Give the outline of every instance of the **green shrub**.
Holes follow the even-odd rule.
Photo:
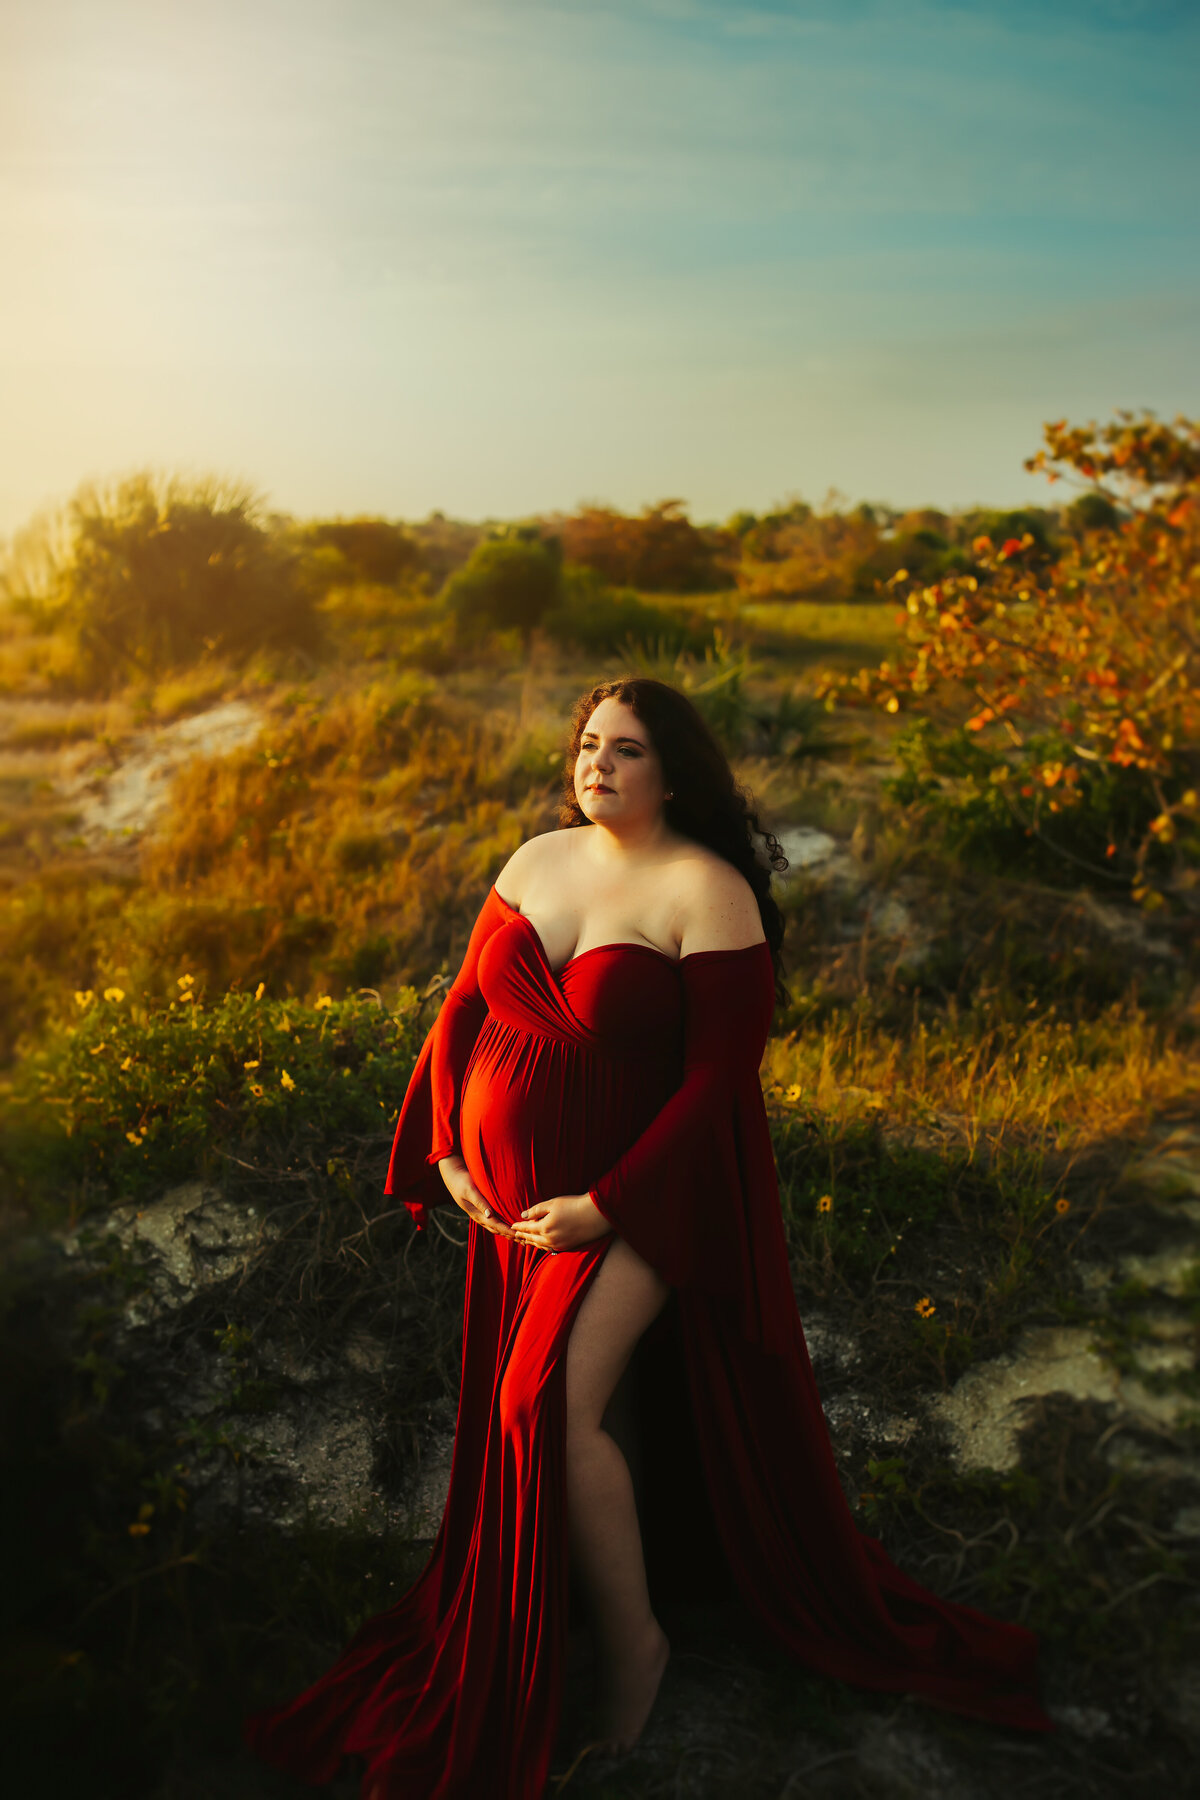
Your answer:
[[[422,565],[420,547],[407,527],[378,517],[361,516],[348,520],[338,519],[311,522],[300,530],[299,540],[307,550],[333,552],[333,559],[325,566],[341,581],[361,582],[373,586],[391,586],[417,573]]]
[[[747,754],[784,757],[793,762],[832,756],[845,746],[830,734],[827,712],[818,700],[788,689],[773,697],[759,697],[750,690],[759,669],[745,646],[734,646],[720,627],[715,627],[701,657],[688,652],[675,652],[661,642],[645,646],[627,640],[623,648],[630,671],[662,680],[685,692],[731,757]]]
[[[478,545],[463,568],[449,578],[441,596],[465,635],[478,627],[496,629],[519,629],[526,640],[559,595],[561,555],[557,541],[541,539],[534,528],[517,528],[502,536],[491,538]]]
[[[595,655],[621,653],[629,643],[661,647],[662,654],[673,655],[689,651],[703,651],[712,634],[694,627],[678,614],[646,602],[630,588],[611,587],[597,571],[578,565],[568,565],[563,573],[560,603],[543,615],[541,623],[548,635],[562,644],[570,644]]]
[[[239,658],[264,645],[315,648],[319,634],[312,593],[302,576],[299,558],[260,520],[258,504],[248,491],[223,481],[161,481],[143,472],[107,491],[83,488],[68,507],[67,543],[56,571],[56,613],[75,641],[81,679],[92,685],[151,675],[207,654]]]
[[[1099,492],[1086,492],[1081,494],[1066,507],[1063,514],[1063,523],[1075,536],[1089,532],[1115,530],[1121,522],[1121,514],[1112,499]]]
[[[286,1160],[308,1145],[316,1150],[342,1136],[372,1133],[394,1119],[428,1023],[414,989],[402,989],[393,1015],[370,999],[318,1000],[314,1005],[231,991],[209,1008],[189,975],[177,981],[177,997],[131,999],[119,988],[77,994],[78,1021],[49,1035],[40,1049],[22,1061],[4,1103],[4,1159],[11,1182],[33,1202],[48,1194],[80,1211],[118,1196],[141,1198],[168,1184],[221,1168],[222,1153],[237,1145],[252,1155],[257,1145]]]
[[[1116,852],[1139,842],[1156,810],[1136,772],[1102,762],[1081,764],[1074,760],[1074,745],[1055,733],[1029,737],[1022,746],[1018,768],[999,746],[959,727],[946,731],[927,718],[917,718],[898,733],[894,746],[901,773],[884,781],[884,792],[968,864],[987,870],[1028,873],[1053,882],[1075,884],[1082,869],[1107,878]],[[1046,777],[1069,769],[1075,778],[1070,809],[1055,807],[1055,784]],[[1114,874],[1103,883],[1117,893],[1130,883]]]

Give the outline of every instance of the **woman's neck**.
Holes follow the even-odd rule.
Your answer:
[[[619,830],[609,825],[593,821],[587,847],[591,860],[604,867],[625,864],[642,864],[656,860],[678,840],[661,814],[643,823],[633,823]]]

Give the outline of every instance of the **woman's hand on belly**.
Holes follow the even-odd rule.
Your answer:
[[[501,1219],[491,1211],[485,1198],[475,1185],[461,1156],[453,1155],[441,1159],[437,1165],[445,1185],[456,1203],[478,1226],[494,1235],[510,1238],[513,1234]]]
[[[517,1241],[552,1252],[577,1248],[609,1234],[613,1228],[586,1193],[556,1197],[536,1204],[522,1213],[510,1233]]]

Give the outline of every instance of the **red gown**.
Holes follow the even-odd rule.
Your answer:
[[[1037,1700],[1032,1633],[931,1595],[894,1565],[876,1540],[857,1531],[843,1496],[790,1282],[773,1155],[758,1072],[774,1004],[772,964],[767,944],[670,958],[648,946],[612,943],[578,954],[555,976],[535,929],[492,888],[477,919],[463,965],[420,1052],[399,1117],[385,1192],[403,1197],[420,1226],[427,1206],[449,1200],[435,1164],[458,1151],[494,1211],[510,1222],[536,1200],[587,1190],[615,1229],[674,1288],[670,1327],[681,1382],[651,1435],[687,1427],[697,1454],[690,1487],[672,1498],[669,1538],[679,1539],[679,1521],[703,1511],[713,1526],[708,1566],[724,1555],[725,1572],[775,1640],[811,1668],[873,1689],[912,1693],[974,1718],[1037,1730],[1054,1729]],[[289,1704],[249,1720],[246,1736],[259,1757],[317,1786],[332,1779],[347,1754],[365,1759],[364,1796],[385,1800],[539,1800],[545,1786],[559,1712],[567,1617],[564,1421],[564,1358],[573,1318],[613,1238],[553,1256],[469,1226],[461,1391],[450,1487],[440,1530],[424,1573],[394,1607],[365,1624],[333,1668]]]

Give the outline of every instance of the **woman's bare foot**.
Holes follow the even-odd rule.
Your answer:
[[[653,1706],[670,1654],[669,1642],[656,1620],[652,1622],[648,1634],[635,1656],[627,1654],[609,1667],[605,1707],[597,1749],[606,1754],[621,1754],[631,1749],[640,1737]]]

